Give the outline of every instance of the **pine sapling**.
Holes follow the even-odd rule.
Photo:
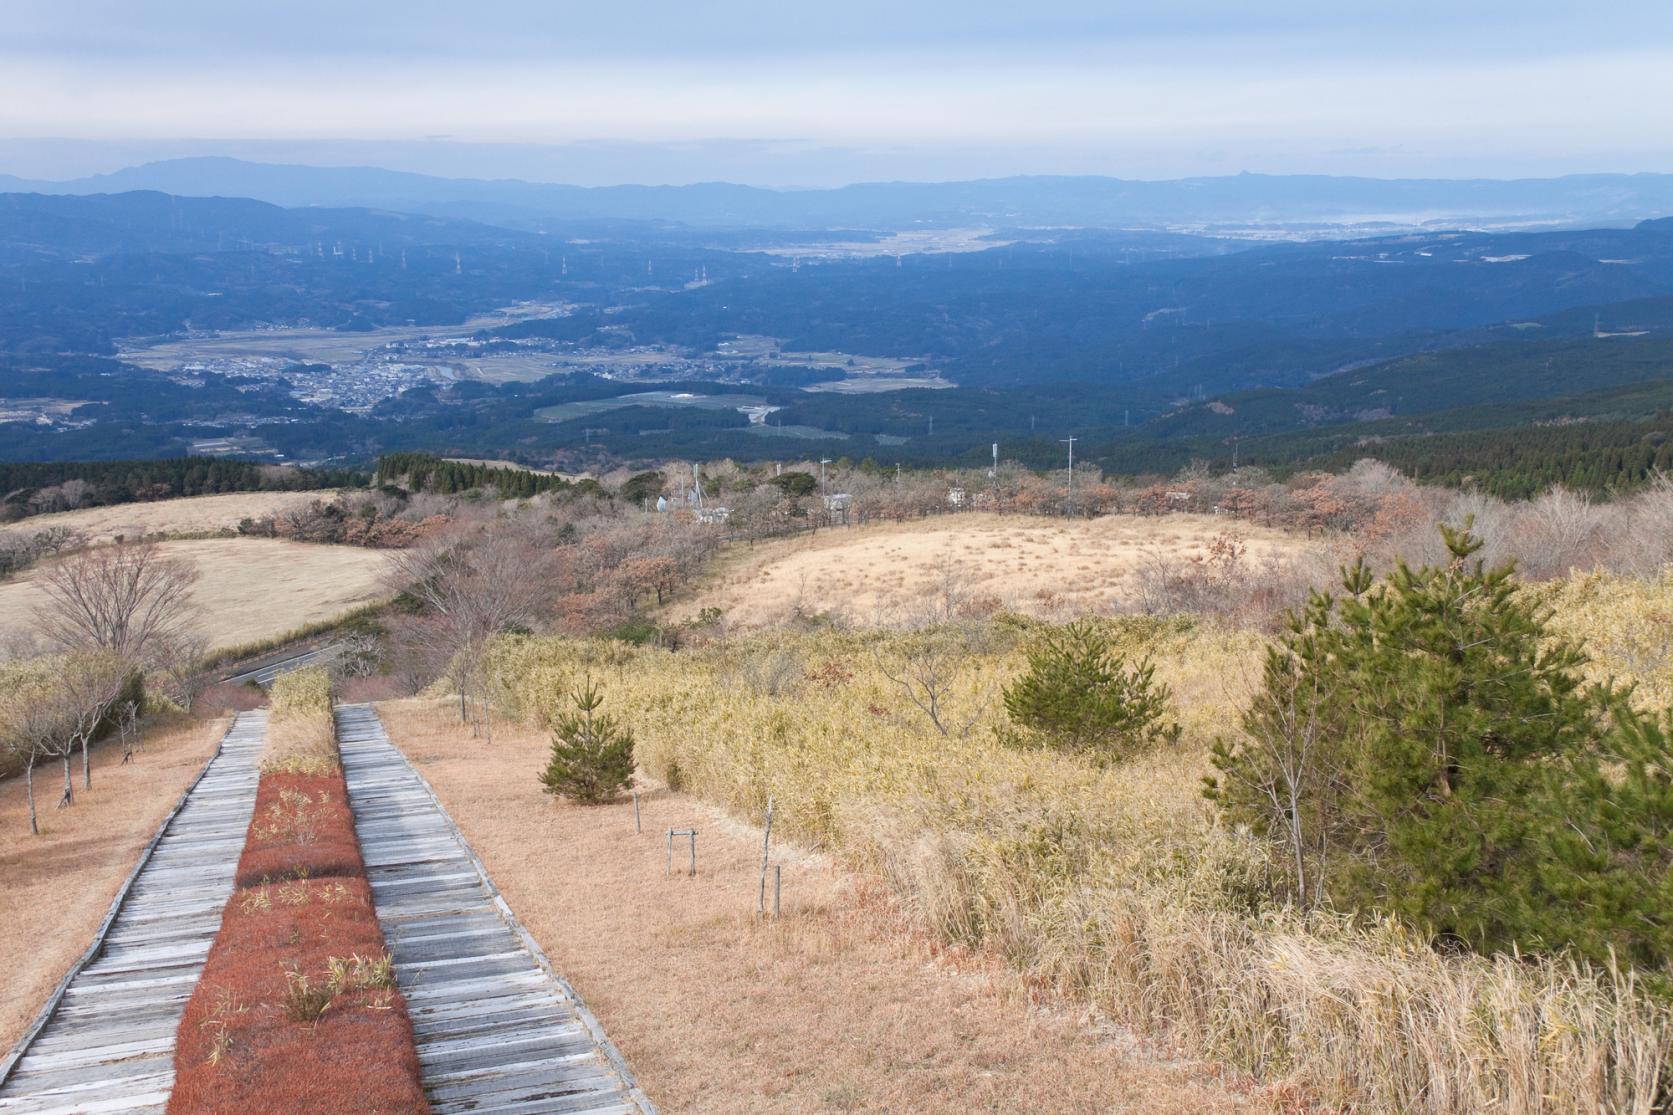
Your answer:
[[[604,698],[597,684],[589,677],[582,686],[570,693],[576,709],[559,717],[554,727],[550,758],[540,777],[546,792],[588,804],[604,803],[613,800],[630,786],[635,767],[633,734],[609,715],[598,713]]]

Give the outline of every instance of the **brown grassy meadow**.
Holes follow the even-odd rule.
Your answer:
[[[1261,636],[1196,620],[1124,620],[1111,625],[1123,653],[1150,656],[1174,692],[1183,734],[1179,742],[1105,769],[1074,756],[1007,746],[995,731],[1004,715],[998,691],[1021,670],[1028,622],[1001,618],[959,638],[941,708],[952,734],[942,735],[885,671],[886,663],[953,632],[785,631],[726,638],[680,652],[532,636],[501,640],[489,663],[502,718],[549,724],[566,691],[585,674],[603,683],[607,709],[635,730],[640,771],[681,787],[743,824],[758,823],[770,795],[783,839],[827,852],[855,874],[879,880],[914,925],[940,943],[1003,959],[1025,978],[1167,1047],[1238,1068],[1318,1109],[1439,1115],[1649,1112],[1673,1048],[1673,1012],[1625,979],[1563,961],[1442,954],[1399,923],[1358,924],[1330,914],[1301,914],[1270,898],[1267,850],[1253,834],[1224,824],[1200,792],[1212,740],[1235,726],[1259,667]],[[1597,665],[1624,678],[1623,662],[1612,658]],[[538,764],[532,751],[519,777],[531,779]]]
[[[1245,544],[1250,565],[1317,552],[1320,542],[1244,522],[1233,523],[1215,516],[1178,514],[1159,517],[1113,515],[1071,520],[970,512],[913,522],[830,529],[811,535],[730,549],[718,560],[708,578],[669,610],[672,618],[683,619],[705,608],[719,608],[734,628],[771,626],[795,613],[831,613],[863,624],[900,617],[939,593],[949,574],[957,580],[960,592],[993,608],[1027,615],[1054,616],[1127,610],[1134,605],[1137,575],[1146,563],[1163,556],[1177,563],[1205,556],[1213,539],[1230,528]]]
[[[4,530],[27,535],[50,528],[67,528],[91,543],[108,542],[118,535],[130,538],[152,535],[197,535],[234,530],[241,519],[269,517],[305,507],[315,500],[330,500],[335,492],[323,490],[230,493],[121,504],[30,517]]]
[[[381,579],[388,559],[384,553],[356,547],[316,545],[272,539],[228,538],[171,541],[160,544],[163,553],[187,561],[201,576],[192,593],[201,617],[201,628],[215,648],[237,646],[269,639],[309,623],[329,619],[382,597]],[[0,585],[0,633],[26,632],[32,627],[35,610],[45,598],[31,571]]]

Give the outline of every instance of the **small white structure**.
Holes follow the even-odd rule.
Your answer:
[[[729,521],[730,508],[723,506],[716,507],[705,507],[696,509],[695,514],[698,522],[710,525],[724,525]]]
[[[947,493],[947,502],[950,507],[957,508],[961,507],[965,504],[966,493],[964,487],[951,487]]]

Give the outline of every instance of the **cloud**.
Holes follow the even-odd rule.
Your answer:
[[[1174,0],[921,3],[875,0],[820,5],[752,0],[579,2],[388,0],[294,0],[279,7],[210,0],[9,0],[0,42],[0,136],[83,136],[110,141],[188,136],[270,140],[464,141],[506,145],[569,145],[604,140],[672,150],[699,143],[712,159],[714,137],[774,138],[829,153],[852,151],[857,174],[867,151],[942,152],[948,165],[984,164],[1008,174],[1025,155],[1038,169],[1093,165],[1136,174],[1218,170],[1227,161],[1266,170],[1278,152],[1298,171],[1357,162],[1433,174],[1449,160],[1607,158],[1664,132],[1663,107],[1673,99],[1673,4],[1616,3],[1607,21],[1566,1],[1414,0],[1396,6],[1298,0]],[[706,176],[694,150],[687,180]]]

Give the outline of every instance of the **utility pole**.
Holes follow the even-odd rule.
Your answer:
[[[1060,443],[1065,443],[1068,447],[1068,507],[1072,512],[1073,506],[1073,445],[1077,438],[1072,435],[1066,439],[1060,439]]]
[[[828,458],[821,458],[819,462],[820,472],[819,478],[820,492],[822,498],[826,497],[826,470],[825,466],[830,463],[832,459]]]

